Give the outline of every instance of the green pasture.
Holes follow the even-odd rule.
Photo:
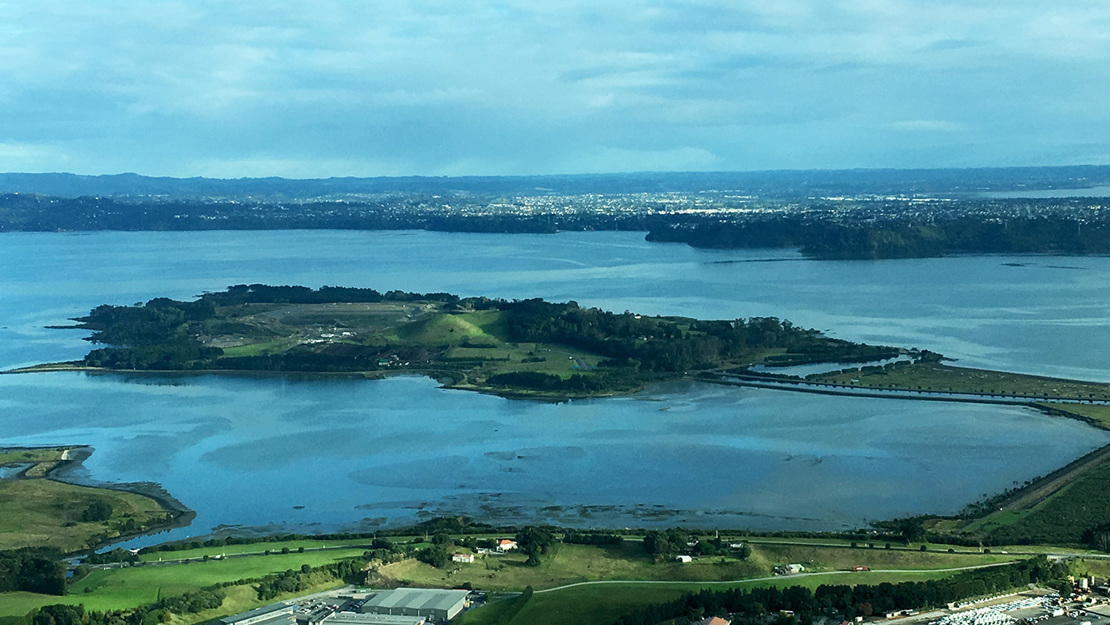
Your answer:
[[[72,485],[44,479],[0,480],[0,550],[29,546],[52,546],[68,552],[87,547],[92,537],[109,537],[119,535],[118,524],[129,518],[144,525],[160,520],[166,513],[155,500],[139,495],[121,491]],[[111,505],[113,513],[107,522],[85,522],[80,520],[82,513],[95,501],[102,501]]]
[[[364,550],[369,549],[370,540],[366,540],[364,544],[355,544],[350,540],[292,540],[276,542],[264,542],[195,548],[171,551],[161,551],[149,553],[144,553],[139,556],[140,561],[149,562],[202,558],[207,555],[211,558],[223,555],[252,554],[263,555],[266,551],[270,551],[272,555],[287,555],[280,553],[282,549],[288,549],[291,555],[295,555],[298,549],[313,550],[343,549],[345,553],[355,550]],[[361,555],[362,551],[357,554]]]
[[[86,577],[74,583],[65,597],[24,593],[0,593],[0,618],[20,616],[36,607],[57,603],[84,604],[87,609],[98,611],[130,608],[155,602],[162,596],[179,595],[220,583],[260,577],[290,569],[299,569],[303,563],[315,567],[351,557],[361,556],[363,549],[338,549],[316,552],[276,554],[170,565],[147,565],[124,568],[94,570]]]
[[[1014,558],[1004,554],[953,553],[937,548],[928,551],[886,550],[880,547],[855,549],[814,545],[752,544],[752,554],[746,561],[730,556],[708,556],[696,558],[692,563],[666,562],[654,564],[639,541],[628,541],[620,545],[598,546],[558,544],[534,567],[524,566],[525,556],[517,553],[480,555],[472,564],[453,564],[442,570],[415,560],[409,560],[381,567],[380,573],[385,579],[422,586],[451,586],[469,582],[473,587],[498,591],[518,591],[530,585],[537,589],[550,588],[579,582],[609,580],[644,581],[712,582],[771,576],[775,565],[791,563],[803,564],[809,572],[845,571],[854,566],[894,570],[937,570],[1009,561]]]

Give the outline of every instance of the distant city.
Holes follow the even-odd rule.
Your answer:
[[[645,231],[652,241],[684,242],[704,248],[795,247],[811,258],[923,257],[959,253],[1110,253],[1110,197],[1110,167],[1078,167],[946,170],[854,170],[850,171],[626,174],[569,176],[291,180],[273,178],[233,180],[148,178],[134,175],[85,177],[66,174],[0,174],[0,231],[339,229],[374,230],[418,229],[463,232],[534,233],[593,230]]]

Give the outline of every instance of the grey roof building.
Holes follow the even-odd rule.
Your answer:
[[[378,591],[369,596],[360,610],[365,613],[412,616],[420,616],[439,621],[449,620],[463,610],[469,592],[465,590],[449,590],[405,588],[401,589]]]
[[[426,616],[407,616],[346,612],[337,612],[324,621],[324,625],[424,625]]]
[[[223,618],[219,621],[225,625],[249,625],[283,617],[291,617],[294,606],[288,603],[276,603],[243,613]]]

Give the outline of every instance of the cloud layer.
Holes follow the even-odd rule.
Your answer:
[[[214,177],[565,173],[598,171],[959,166],[1110,163],[1110,4],[1094,1],[729,0],[584,2],[539,0],[458,2],[443,0],[237,2],[133,0],[0,2],[0,171],[61,171]]]

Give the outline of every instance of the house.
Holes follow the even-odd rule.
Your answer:
[[[508,552],[506,551],[514,550],[518,548],[516,541],[509,539],[498,539],[496,546],[496,550],[499,552]]]
[[[697,625],[731,625],[731,621],[723,618],[714,616],[715,617],[707,617],[697,621]]]
[[[475,560],[475,555],[472,553],[456,553],[452,555],[452,562],[469,563],[473,563]]]
[[[692,563],[692,557],[688,555],[680,555],[676,557],[676,561],[682,563]]]

